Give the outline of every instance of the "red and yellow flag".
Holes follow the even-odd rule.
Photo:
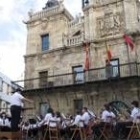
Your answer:
[[[109,46],[107,46],[107,53],[108,61],[109,63],[112,58],[112,55],[111,50]]]

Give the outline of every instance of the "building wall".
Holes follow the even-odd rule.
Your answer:
[[[122,0],[118,1],[114,0],[104,0],[106,1],[97,0],[96,1],[91,0],[89,5],[83,8],[84,16],[80,16],[76,22],[71,19],[67,18],[65,14],[60,13],[57,15],[53,15],[43,21],[44,18],[39,18],[34,21],[30,20],[27,23],[28,32],[27,41],[27,52],[25,58],[25,79],[35,78],[39,77],[39,72],[44,71],[48,71],[48,75],[55,75],[67,73],[72,73],[72,66],[82,65],[84,69],[85,61],[85,49],[83,46],[83,42],[88,41],[90,44],[90,57],[89,55],[90,63],[90,69],[95,68],[103,67],[106,65],[107,55],[107,46],[109,46],[112,53],[112,58],[114,59],[119,58],[120,64],[123,64],[133,62],[139,62],[140,58],[139,54],[140,52],[139,25],[140,26],[138,17],[139,13],[139,6],[137,1],[133,0]],[[39,88],[39,80],[38,80],[25,81],[25,89],[30,88],[31,91],[26,95],[33,95],[32,98],[34,98],[36,102],[35,108],[38,112],[39,108],[39,103],[42,99],[45,101],[50,103],[52,107],[56,110],[60,110],[65,113],[69,112],[74,111],[73,105],[72,103],[74,99],[84,99],[84,106],[88,106],[90,108],[94,108],[98,113],[104,103],[114,100],[120,100],[124,101],[129,104],[132,99],[139,99],[138,90],[139,89],[135,84],[135,79],[126,81],[114,82],[112,88],[109,83],[102,83],[97,92],[97,84],[82,86],[84,87],[76,89],[71,88],[60,90],[54,89],[50,91],[44,90],[44,93],[40,92],[36,93],[33,89]],[[41,41],[40,34],[50,33],[50,50],[45,52],[41,52]],[[126,44],[123,38],[123,34],[126,34],[132,37],[135,47],[133,51]],[[121,74],[122,78],[127,72],[127,67]],[[57,82],[60,82],[60,78],[56,79],[54,78],[50,80]],[[78,35],[74,36],[77,31],[81,31]],[[40,96],[43,98],[38,98]]]
[[[105,103],[106,104],[113,101],[120,101],[124,102],[130,107],[132,101],[135,100],[139,100],[140,103],[140,95],[139,90],[138,79],[136,78],[131,78],[133,79],[129,79],[114,81],[109,82],[109,81],[95,83],[91,83],[83,85],[78,85],[60,88],[49,89],[47,90],[42,90],[26,91],[25,94],[28,98],[32,98],[34,101],[34,106],[30,104],[26,104],[26,106],[34,107],[34,109],[27,112],[28,115],[32,115],[39,114],[40,112],[40,103],[45,102],[49,104],[54,110],[55,111],[59,111],[65,114],[70,113],[74,113],[75,111],[74,104],[74,100],[77,100],[82,99],[83,101],[83,106],[87,106],[90,110],[94,110],[98,116]]]

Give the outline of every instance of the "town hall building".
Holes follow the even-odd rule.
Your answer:
[[[34,110],[27,112],[30,114],[40,114],[45,115],[47,108],[51,106],[56,111],[58,110],[64,113],[73,113],[85,106],[99,114],[101,109],[105,103],[116,103],[117,106],[123,106],[122,102],[129,106],[132,100],[140,100],[140,84],[139,80],[140,72],[140,4],[139,0],[81,0],[82,6],[83,14],[80,14],[74,18],[71,14],[65,7],[62,1],[52,0],[48,0],[48,1],[41,11],[34,13],[29,11],[29,18],[26,23],[27,27],[27,43],[25,59],[25,69],[24,90],[25,95],[34,100]],[[88,69],[85,69],[85,65],[87,57],[89,62]],[[129,43],[124,39],[125,34],[130,40]],[[110,60],[108,60],[108,50],[111,53]],[[88,47],[88,57],[86,53],[86,47]],[[131,43],[134,45],[132,49]]]

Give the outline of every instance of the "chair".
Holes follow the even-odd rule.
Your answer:
[[[127,140],[129,140],[135,138],[140,138],[140,116],[137,116],[135,121],[133,122],[132,126],[128,126],[127,128],[130,128],[130,131],[127,137]]]
[[[113,137],[113,118],[110,116],[107,117],[107,122],[105,122],[103,123],[103,127],[100,128],[100,132],[101,134],[99,138],[99,140],[103,138],[106,140],[108,140],[108,139]]]
[[[58,122],[56,121],[50,120],[49,123],[49,139],[52,140],[59,140],[60,135],[58,126]]]
[[[99,140],[101,140],[103,137],[105,140],[109,140],[108,139],[113,137],[113,125],[110,123],[104,123],[104,125],[100,130],[101,134],[99,138]]]
[[[45,134],[44,132],[43,140],[45,140],[48,132],[49,132],[49,129],[48,124],[45,129]]]
[[[86,140],[86,129],[83,127],[78,126],[74,128],[71,128],[72,132],[73,131],[72,135],[71,140],[73,140],[73,138],[79,134],[81,140]],[[82,120],[78,123],[80,123],[84,124],[84,121]]]

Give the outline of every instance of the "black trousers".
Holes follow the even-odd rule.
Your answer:
[[[14,105],[12,106],[11,107],[11,118],[12,116],[11,121],[11,130],[14,131],[18,131],[19,130],[18,125],[20,122],[21,108],[22,107]]]

